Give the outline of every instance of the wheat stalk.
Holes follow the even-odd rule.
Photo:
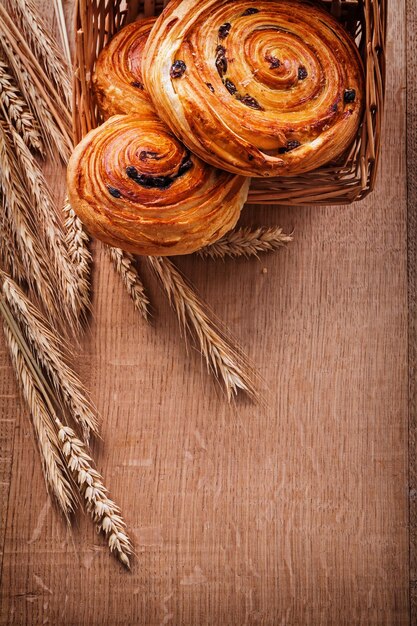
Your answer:
[[[80,382],[67,363],[61,341],[18,286],[1,271],[0,312],[3,316],[6,338],[18,379],[30,410],[42,457],[45,478],[67,518],[74,507],[74,493],[69,471],[75,478],[75,483],[85,501],[87,510],[107,539],[111,551],[115,551],[123,564],[128,568],[131,544],[119,509],[109,498],[101,476],[95,469],[83,443],[60,417],[58,411],[71,415],[84,431],[97,430],[97,423]],[[5,81],[11,75],[3,72],[1,101],[5,119],[10,125],[9,130],[0,122],[0,158],[1,166],[0,187],[3,211],[0,223],[0,232],[8,235],[0,245],[0,252],[10,265],[11,260],[4,249],[4,241],[17,248],[22,260],[24,272],[50,312],[57,313],[55,295],[45,278],[50,270],[42,249],[33,233],[34,217],[28,211],[31,198],[38,221],[45,225],[45,236],[58,280],[71,294],[70,301],[74,303],[76,296],[71,290],[73,276],[82,276],[84,295],[73,308],[83,309],[88,301],[88,275],[90,258],[81,224],[70,209],[66,210],[69,252],[65,248],[53,204],[43,176],[18,132],[23,130],[16,123],[21,112],[16,106],[18,90],[4,89]],[[17,43],[16,30],[0,5],[0,43],[17,79],[19,87],[41,125],[50,153],[56,147],[65,161],[71,148],[71,139],[59,117],[62,108],[52,89],[49,98],[42,85],[45,81],[37,63],[24,42]],[[70,91],[65,83],[67,79],[52,61],[58,57],[32,2],[13,1],[13,6],[19,14],[27,36],[50,77],[58,85],[61,96],[69,106]],[[80,261],[82,266],[72,273]],[[24,190],[23,179],[29,189]]]
[[[45,145],[50,156],[55,156],[55,149],[65,163],[67,161],[71,152],[71,145],[61,132],[49,110],[48,106],[45,100],[39,93],[24,65],[19,57],[9,45],[7,41],[0,31],[0,44],[5,56],[7,57],[8,65],[12,70],[21,91],[32,113],[37,120],[40,126]]]
[[[69,255],[71,261],[77,278],[78,292],[77,302],[78,306],[78,315],[85,320],[90,307],[90,276],[92,257],[88,247],[89,238],[84,229],[81,221],[75,213],[69,203],[68,198],[66,198],[64,204],[63,211],[65,218],[65,227],[66,231],[65,240]]]
[[[74,265],[71,261],[65,244],[63,231],[57,220],[57,211],[42,172],[33,156],[23,140],[13,127],[9,126],[9,134],[13,143],[16,160],[19,166],[20,179],[26,181],[33,209],[33,213],[37,216],[39,227],[38,231],[44,240],[53,269],[56,275],[55,286],[61,292],[60,297],[62,312],[73,329],[77,327],[79,313],[83,306],[80,300],[80,291],[78,283],[78,276]]]
[[[16,245],[5,218],[4,213],[0,213],[0,264],[6,269],[7,273],[11,275],[13,279],[17,281],[22,285],[25,283],[25,271],[21,260],[16,249]],[[2,207],[3,203],[2,193],[0,196],[0,207]]]
[[[32,50],[29,44],[22,35],[21,30],[9,14],[4,6],[0,3],[0,27],[3,35],[14,52],[25,62],[25,66],[41,94],[48,100],[49,107],[54,116],[58,126],[71,132],[71,118],[70,107],[67,107],[56,86],[51,80],[38,60],[36,52]]]
[[[72,141],[70,125],[67,111],[49,95],[50,89],[50,83],[45,75],[39,77],[36,73],[37,67],[32,66],[27,59],[23,62],[23,52],[13,39],[13,34],[7,29],[6,24],[1,18],[4,11],[0,4],[0,45],[2,51],[31,112],[39,124],[44,142],[49,154],[54,158],[56,150],[66,164],[72,149]]]
[[[19,323],[26,340],[36,354],[39,362],[49,377],[56,391],[70,412],[71,416],[81,427],[84,433],[87,442],[91,432],[98,434],[98,423],[91,406],[85,395],[85,391],[78,377],[68,365],[68,350],[64,350],[63,341],[45,321],[39,312],[33,305],[18,286],[4,273],[0,269],[0,277],[3,296]]]
[[[107,249],[111,260],[123,283],[131,299],[136,310],[139,311],[146,321],[149,319],[149,300],[146,294],[145,289],[135,265],[135,261],[132,255],[117,248],[108,247]]]
[[[64,53],[64,57],[67,63],[67,67],[71,67],[71,55],[67,29],[66,25],[63,5],[62,0],[54,0],[54,7],[59,31]]]
[[[28,107],[17,86],[13,77],[9,72],[8,66],[0,54],[0,101],[17,131],[23,139],[26,145],[37,151],[44,156],[44,150],[38,124]]]
[[[26,402],[29,408],[41,455],[44,474],[48,490],[52,490],[60,507],[68,520],[76,504],[75,485],[84,499],[87,511],[96,523],[99,530],[105,534],[110,550],[116,553],[121,562],[129,568],[129,557],[132,552],[131,543],[126,532],[126,526],[119,509],[109,497],[101,476],[94,467],[85,445],[76,434],[58,415],[56,398],[42,369],[42,364],[50,375],[56,364],[52,359],[45,361],[44,350],[46,344],[55,345],[57,338],[47,334],[51,332],[44,326],[40,315],[11,280],[2,272],[2,289],[0,293],[0,314],[2,315],[7,345],[11,354],[12,362]],[[29,346],[36,350],[36,357]],[[36,341],[31,333],[37,334]],[[44,337],[40,339],[39,331]]]
[[[21,166],[20,173],[27,183],[29,193],[47,247],[57,279],[56,285],[62,288],[61,307],[66,309],[62,312],[62,317],[72,321],[71,326],[74,331],[86,316],[89,305],[89,268],[90,256],[84,241],[81,223],[74,218],[71,223],[78,228],[76,233],[68,231],[65,237],[61,226],[56,219],[56,210],[41,170],[20,137],[13,129],[10,111],[3,105],[4,116],[10,127],[9,133],[13,141],[16,160]],[[68,104],[61,101],[57,102],[58,96],[53,90],[50,82],[26,47],[15,40],[15,27],[7,18],[0,25],[0,44],[22,92],[36,118],[40,119],[41,129],[49,153],[56,154],[56,149],[64,161],[68,159],[72,144],[71,132],[67,130],[70,123],[70,115],[66,109]],[[69,256],[66,243],[73,245]],[[0,5],[0,17],[4,14],[4,10]],[[22,10],[26,3],[19,3]]]
[[[41,377],[37,373],[37,368],[34,364],[33,357],[24,351],[24,343],[10,311],[4,301],[0,298],[0,311],[3,317],[5,338],[10,354],[13,366],[25,400],[29,409],[41,456],[43,471],[47,489],[53,493],[68,522],[70,513],[74,510],[75,501],[68,471],[63,462],[60,450],[59,440],[53,425],[53,408],[47,399],[47,392],[43,386]]]
[[[2,204],[1,208],[3,213],[2,219],[10,236],[0,241],[0,246],[3,257],[5,248],[12,240],[13,245],[12,249],[14,257],[19,259],[24,269],[24,279],[27,283],[32,293],[36,295],[43,306],[46,313],[51,320],[60,320],[59,306],[52,287],[53,281],[47,259],[44,254],[44,249],[40,246],[35,234],[25,215],[26,207],[26,199],[22,201],[21,192],[16,191],[14,196],[9,196],[7,202],[3,193],[1,198]],[[0,186],[5,187],[0,180]]]
[[[61,316],[56,294],[52,286],[54,282],[54,276],[51,272],[50,262],[35,232],[35,226],[29,209],[31,203],[18,177],[19,165],[9,142],[7,134],[2,123],[0,123],[0,161],[1,165],[0,180],[0,187],[3,213],[2,222],[11,234],[24,268],[26,279],[33,292],[37,293],[49,316],[54,320],[60,320]],[[5,245],[5,241],[0,241],[0,247]]]
[[[283,232],[282,228],[277,227],[260,227],[254,229],[250,227],[244,227],[231,231],[218,241],[211,245],[203,248],[198,253],[202,258],[223,259],[227,257],[235,258],[244,256],[245,257],[257,256],[261,253],[266,252],[273,251],[290,243],[293,239],[292,235],[288,235]]]
[[[233,344],[224,333],[209,316],[207,307],[199,298],[170,260],[166,258],[156,257],[148,257],[148,262],[158,277],[176,313],[182,329],[190,332],[195,338],[210,370],[223,382],[229,400],[241,389],[256,400],[260,397],[256,386],[258,376],[238,346]]]
[[[104,532],[111,552],[115,552],[122,564],[129,569],[130,565],[129,557],[132,552],[132,546],[126,531],[126,525],[120,514],[120,510],[108,496],[108,492],[101,476],[93,466],[91,457],[87,453],[83,442],[77,438],[73,430],[56,420],[59,431],[58,435],[62,446],[62,451],[68,461],[68,465],[74,474],[79,489],[86,503],[86,509],[96,524],[99,531]]]
[[[72,91],[69,67],[54,39],[50,36],[50,31],[44,23],[37,9],[32,0],[7,0],[18,17],[19,23],[28,42],[37,58],[42,64],[44,70],[48,77],[56,86],[61,97],[70,111],[71,109],[71,95]]]

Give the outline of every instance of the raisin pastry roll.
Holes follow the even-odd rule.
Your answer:
[[[70,204],[92,235],[110,245],[139,255],[171,255],[188,254],[214,242],[235,226],[248,194],[249,179],[219,170],[203,162],[180,143],[161,121],[143,120],[140,115],[112,116],[101,126],[89,132],[75,149],[68,166],[67,179]]]
[[[350,146],[358,131],[363,112],[364,88],[363,68],[358,50],[352,38],[326,10],[312,3],[299,0],[259,0],[255,3],[245,0],[172,0],[157,21],[145,47],[143,59],[144,81],[159,115],[190,150],[212,165],[247,176],[291,176],[310,171],[335,160]]]
[[[145,119],[156,119],[157,116],[149,97],[144,88],[141,66],[144,47],[156,18],[149,18],[129,24],[118,32],[101,52],[98,58],[93,78],[93,84],[96,97],[100,110],[105,119],[116,114],[138,113]]]

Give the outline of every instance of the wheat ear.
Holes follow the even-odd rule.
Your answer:
[[[258,376],[239,347],[231,342],[226,335],[209,316],[207,305],[203,303],[170,260],[166,258],[156,257],[148,257],[148,263],[155,272],[168,296],[171,305],[176,313],[182,329],[190,332],[196,340],[209,369],[223,383],[229,400],[241,389],[255,399],[259,399],[259,393],[257,388]]]
[[[6,222],[4,214],[0,212],[0,265],[6,269],[7,273],[11,275],[14,280],[23,285],[25,281],[25,271],[20,256],[17,252],[15,242]],[[1,196],[0,199],[0,209],[3,205],[3,201]]]
[[[83,297],[80,293],[77,273],[74,265],[71,261],[65,245],[64,232],[57,219],[57,211],[42,172],[30,151],[13,127],[9,125],[9,132],[12,141],[17,162],[20,166],[19,171],[21,179],[26,181],[31,200],[31,204],[38,223],[38,232],[43,239],[57,279],[55,282],[57,289],[61,291],[60,297],[62,313],[71,324],[72,329],[77,329],[79,312],[83,305],[80,301]]]
[[[0,252],[3,259],[8,259],[9,264],[16,260],[24,270],[19,277],[20,283],[27,282],[29,288],[42,302],[49,317],[54,319],[57,314],[57,303],[51,287],[52,278],[49,272],[48,261],[44,255],[44,250],[39,244],[31,224],[27,221],[26,214],[28,200],[23,190],[15,189],[9,194],[7,202],[3,190],[7,187],[7,181],[0,180],[0,186],[2,191],[0,195],[1,207],[2,238],[0,240]],[[0,133],[0,159],[2,154],[1,143],[1,130]]]
[[[149,301],[143,284],[136,267],[134,258],[132,255],[117,248],[108,247],[107,249],[111,260],[123,283],[132,301],[135,308],[143,316],[145,320],[149,320]]]
[[[53,492],[68,521],[69,517],[75,506],[75,484],[84,500],[87,511],[96,523],[98,529],[105,534],[110,550],[116,554],[125,567],[130,567],[129,558],[132,552],[131,543],[126,532],[126,526],[119,509],[109,497],[101,476],[94,467],[85,445],[76,435],[73,429],[63,422],[58,415],[56,398],[42,369],[30,348],[25,335],[28,329],[27,320],[27,311],[24,311],[23,332],[19,325],[23,316],[20,290],[3,273],[2,280],[8,287],[0,292],[0,314],[3,318],[6,340],[15,370],[31,415],[38,441],[47,488]],[[17,306],[14,295],[11,299],[13,306],[9,308],[10,287],[19,294]],[[45,366],[50,374],[50,361]],[[36,313],[36,325],[41,316]],[[32,344],[38,350],[39,342]]]
[[[4,323],[4,332],[7,346],[9,350],[13,366],[26,403],[29,409],[41,457],[44,476],[48,491],[52,492],[60,508],[68,521],[75,503],[70,477],[62,459],[59,441],[54,425],[53,418],[54,410],[47,398],[47,392],[37,371],[37,366],[33,357],[25,347],[22,337],[10,311],[4,301],[0,297],[0,310]]]
[[[64,204],[63,210],[65,221],[65,228],[66,232],[65,237],[66,246],[77,278],[78,292],[78,296],[77,303],[79,308],[78,315],[85,320],[91,305],[90,298],[90,275],[91,271],[92,257],[88,246],[89,242],[89,238],[85,231],[81,221],[75,213],[69,203],[68,198],[66,198]]]
[[[27,146],[44,155],[44,149],[40,133],[38,124],[28,107],[18,88],[12,75],[9,73],[8,66],[0,54],[0,102],[6,110],[7,114],[17,131],[21,136]]]
[[[202,258],[222,259],[229,257],[235,258],[244,256],[245,257],[257,256],[261,253],[274,251],[290,243],[293,239],[292,235],[285,234],[281,227],[261,227],[257,228],[243,227],[229,232],[225,236],[215,243],[200,250],[198,253]]]
[[[56,422],[59,429],[58,437],[62,445],[62,450],[73,473],[79,489],[86,503],[86,509],[96,524],[98,530],[105,534],[111,552],[115,552],[120,561],[125,567],[130,568],[129,556],[132,552],[132,546],[126,531],[126,525],[120,513],[120,509],[116,505],[108,496],[108,492],[103,483],[102,477],[92,465],[92,459],[87,453],[83,442],[77,438],[73,430],[57,420]]]
[[[40,244],[30,211],[31,204],[18,176],[19,166],[5,130],[3,123],[0,123],[0,161],[1,165],[0,180],[0,185],[2,205],[2,223],[12,236],[18,255],[25,270],[26,279],[33,292],[37,294],[50,318],[55,321],[62,319],[55,291],[51,288],[54,283],[54,276],[51,272],[50,263],[44,249]],[[0,241],[0,247],[5,245],[5,241]]]
[[[84,389],[78,377],[68,364],[69,359],[68,350],[64,350],[64,342],[45,321],[20,288],[0,270],[0,275],[3,296],[19,323],[26,340],[36,355],[38,360],[48,375],[55,390],[68,409],[72,418],[81,426],[87,442],[91,432],[98,434],[98,425],[96,417],[90,404],[86,397]]]
[[[34,73],[29,71],[30,66],[22,61],[22,59],[16,52],[15,48],[11,46],[9,41],[1,29],[1,15],[0,18],[0,43],[1,49],[14,76],[19,88],[29,107],[31,112],[38,122],[41,130],[45,146],[50,156],[55,159],[56,150],[65,164],[67,162],[72,150],[72,143],[71,132],[65,122],[58,122],[61,116],[65,120],[65,116],[53,106],[44,89],[39,89],[39,80],[35,78]],[[51,113],[51,105],[53,109],[54,114]]]
[[[50,30],[45,25],[37,9],[32,0],[7,0],[16,14],[23,31],[32,50],[42,65],[45,72],[49,78],[56,86],[62,99],[66,104],[68,110],[71,110],[71,89],[70,73],[68,65],[55,41],[50,34]]]

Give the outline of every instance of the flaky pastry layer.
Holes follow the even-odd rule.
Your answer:
[[[70,203],[91,234],[108,244],[139,255],[175,255],[191,253],[216,241],[236,224],[248,193],[249,179],[222,171],[204,163],[179,142],[162,122],[155,120],[143,120],[140,115],[112,116],[101,126],[89,132],[76,148],[69,162],[67,180]]]
[[[142,58],[145,45],[156,18],[148,18],[127,25],[114,36],[111,41],[101,52],[98,58],[93,78],[93,84],[96,97],[99,107],[105,119],[116,114],[124,114],[137,113],[141,115],[143,119],[156,119],[157,116],[149,96],[144,88],[144,84],[142,76]]]
[[[357,134],[363,112],[364,82],[361,60],[355,43],[341,25],[326,11],[311,3],[298,0],[260,0],[253,2],[246,0],[172,0],[154,26],[143,53],[143,73],[145,85],[160,116],[189,148],[207,162],[230,171],[249,176],[290,176],[313,170],[332,161],[348,148]]]

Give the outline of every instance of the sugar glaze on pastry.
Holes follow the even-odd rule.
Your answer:
[[[112,117],[99,127],[89,132],[75,149],[68,166],[67,180],[70,203],[91,234],[109,245],[140,255],[171,255],[188,254],[214,242],[235,226],[248,195],[249,179],[222,171],[204,163],[177,140],[163,123],[157,120],[144,120],[138,115],[119,116]]]
[[[363,111],[364,83],[361,61],[355,42],[339,23],[325,10],[312,3],[296,0],[259,0],[255,2],[244,0],[171,0],[154,27],[145,47],[143,58],[144,83],[160,116],[192,151],[211,164],[247,176],[292,176],[315,169],[334,160],[348,148],[357,134]]]
[[[144,48],[150,32],[157,18],[149,18],[134,22],[121,29],[101,52],[98,58],[93,78],[93,84],[96,97],[100,110],[105,118],[118,114],[138,113],[145,119],[156,119],[157,115],[147,93],[144,88],[144,84],[142,76],[142,57]]]

